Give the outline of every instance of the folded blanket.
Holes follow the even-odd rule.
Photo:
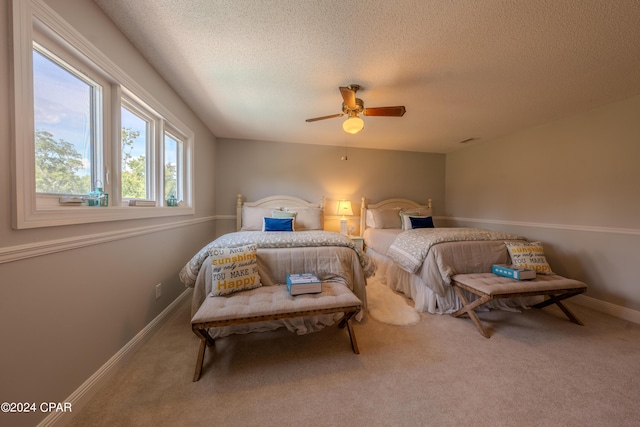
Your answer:
[[[279,232],[244,231],[229,233],[221,236],[204,247],[197,253],[192,258],[182,269],[178,275],[184,286],[193,287],[200,269],[204,261],[209,255],[210,248],[237,247],[255,243],[258,248],[284,248],[330,246],[338,246],[349,247],[356,251],[366,277],[372,276],[375,271],[375,266],[369,258],[346,236],[333,232],[318,230],[311,231]]]
[[[397,264],[405,270],[411,273],[416,273],[422,265],[431,247],[436,244],[447,242],[463,241],[506,240],[526,240],[524,237],[510,233],[474,228],[423,228],[404,231],[397,235],[394,241],[388,250],[386,255],[393,259]]]

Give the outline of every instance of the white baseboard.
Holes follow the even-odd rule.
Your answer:
[[[130,358],[153,334],[167,319],[172,312],[188,297],[192,294],[191,289],[187,289],[175,300],[110,359],[64,401],[71,403],[74,412],[51,412],[43,421],[38,424],[38,427],[42,427],[51,426],[60,427],[68,425],[74,417],[95,394]]]
[[[579,295],[571,298],[571,301],[588,308],[619,318],[638,324],[640,324],[640,311],[634,310],[590,297],[582,295]]]

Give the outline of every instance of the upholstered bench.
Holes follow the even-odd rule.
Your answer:
[[[245,291],[230,294],[223,296],[208,296],[202,304],[191,320],[193,332],[200,338],[200,344],[193,381],[198,381],[201,375],[206,345],[214,345],[214,340],[208,333],[208,328],[292,318],[312,316],[335,313],[345,313],[339,324],[340,328],[347,327],[353,352],[359,354],[354,332],[350,322],[352,317],[361,310],[362,302],[343,283],[327,282],[322,283],[322,293],[291,296],[288,291],[286,285],[265,286]]]
[[[534,296],[544,295],[550,297],[532,307],[542,308],[555,303],[573,323],[584,325],[561,301],[586,291],[587,286],[582,282],[557,275],[537,275],[535,279],[519,281],[489,273],[478,273],[476,274],[460,274],[452,276],[452,286],[463,304],[462,308],[451,314],[457,318],[467,313],[478,330],[483,336],[490,338],[483,327],[474,310],[484,304],[495,299]],[[465,290],[480,297],[470,302],[466,300],[464,293],[461,290]]]

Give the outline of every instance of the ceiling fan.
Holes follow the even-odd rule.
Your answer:
[[[345,132],[352,134],[356,134],[364,128],[364,121],[359,117],[359,113],[366,116],[382,116],[399,117],[403,116],[406,111],[404,106],[364,108],[364,104],[361,98],[356,98],[356,92],[362,88],[356,84],[352,84],[346,87],[339,87],[343,100],[342,109],[342,113],[308,119],[305,122],[311,122],[349,115],[348,119],[343,124],[343,128]]]

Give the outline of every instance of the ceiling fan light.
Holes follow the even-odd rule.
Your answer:
[[[361,131],[364,127],[364,121],[356,115],[350,117],[343,122],[343,130],[348,133],[355,134]]]

